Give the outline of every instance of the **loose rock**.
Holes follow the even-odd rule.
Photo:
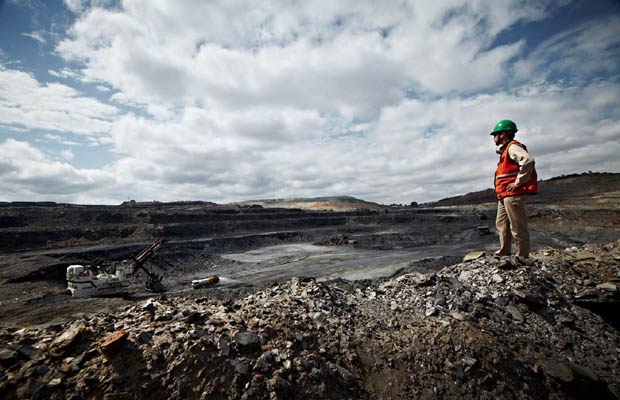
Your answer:
[[[424,274],[417,272],[375,282],[333,283],[298,278],[267,287],[234,302],[180,297],[144,301],[117,313],[103,313],[61,326],[45,326],[19,331],[0,328],[4,345],[0,352],[0,388],[4,398],[122,398],[143,397],[146,392],[151,399],[250,398],[339,398],[364,399],[407,398],[560,399],[589,394],[597,398],[618,398],[620,391],[620,336],[614,324],[615,280],[618,276],[620,241],[605,246],[587,245],[565,251],[549,248],[533,253],[530,261],[486,254]]]

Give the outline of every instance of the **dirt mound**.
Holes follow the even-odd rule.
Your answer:
[[[162,298],[144,301],[117,312],[87,316],[71,323],[44,327],[0,330],[4,346],[0,353],[0,390],[5,398],[140,398],[147,392],[151,398],[259,398],[474,398],[489,399],[504,398],[559,399],[584,397],[619,398],[620,392],[619,356],[620,336],[613,318],[618,299],[620,245],[619,241],[605,245],[590,245],[562,250],[545,248],[524,259],[474,253],[468,261],[445,267],[434,273],[412,273],[367,284],[342,281],[324,283],[302,278],[276,284],[240,299],[219,301],[206,298]]]

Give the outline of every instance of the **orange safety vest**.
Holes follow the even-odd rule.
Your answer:
[[[524,184],[512,191],[507,190],[506,186],[511,183],[515,182],[517,176],[519,172],[519,164],[513,160],[511,160],[508,154],[508,149],[512,144],[519,145],[527,151],[526,146],[515,140],[513,140],[506,145],[500,157],[495,174],[495,191],[498,201],[506,197],[527,194],[534,194],[538,193],[537,178],[537,174],[535,168],[533,170],[530,179]]]

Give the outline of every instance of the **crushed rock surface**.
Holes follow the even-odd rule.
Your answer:
[[[130,398],[175,399],[269,399],[314,398],[348,399],[421,398],[533,399],[620,398],[620,341],[616,313],[619,298],[620,270],[620,241],[603,245],[588,245],[560,250],[545,247],[527,259],[482,253],[466,256],[466,261],[445,267],[433,273],[412,273],[372,282],[318,281],[296,277],[239,299],[222,301],[208,298],[153,298],[125,308],[119,312],[90,315],[70,323],[19,329],[0,327],[0,392],[3,398],[101,399]]]

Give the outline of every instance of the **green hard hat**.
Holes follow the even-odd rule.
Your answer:
[[[500,120],[495,126],[493,130],[490,134],[493,135],[503,131],[512,131],[517,132],[518,130],[516,125],[513,121],[509,120]]]

